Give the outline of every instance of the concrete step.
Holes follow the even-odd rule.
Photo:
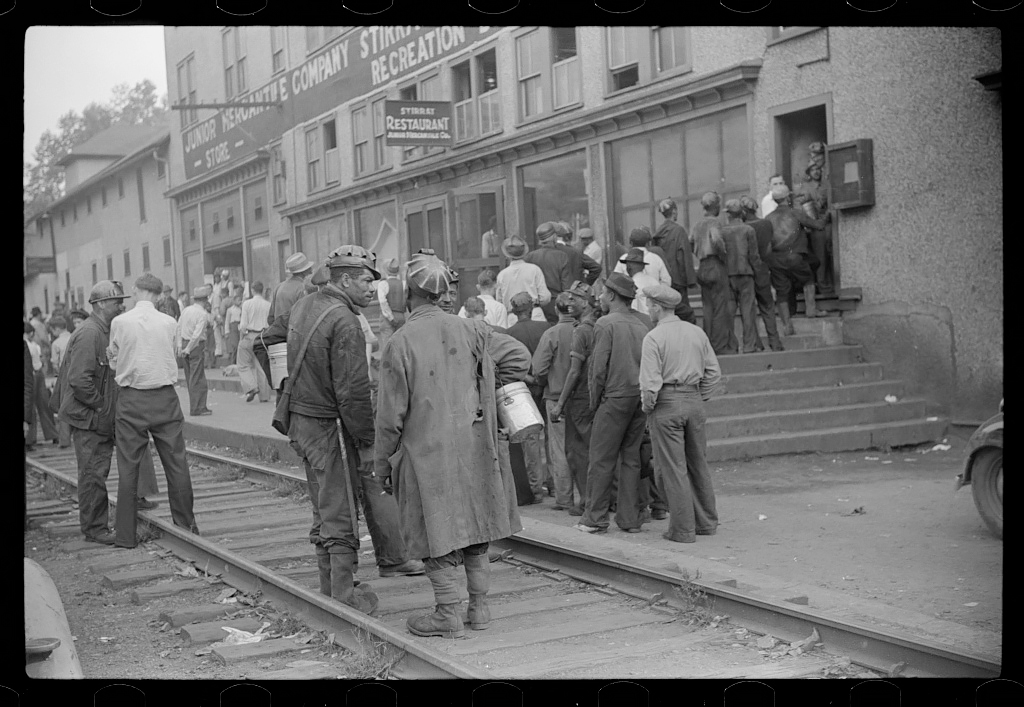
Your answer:
[[[772,390],[788,390],[802,388],[837,385],[841,382],[845,385],[855,383],[883,380],[883,370],[881,365],[876,363],[849,363],[851,364],[781,370],[746,372],[723,376],[726,393],[747,393]]]
[[[708,460],[713,462],[734,459],[752,458],[769,455],[809,452],[827,453],[920,444],[941,439],[948,425],[948,419],[940,418],[935,421],[919,418],[910,420],[807,430],[802,431],[708,440]]]
[[[803,368],[815,368],[864,362],[862,346],[835,346],[831,347],[776,352],[768,351],[759,353],[724,355],[717,357],[723,374],[727,375],[752,372],[761,372]]]
[[[730,394],[712,400],[704,405],[708,417],[723,417],[737,415],[765,413],[883,401],[886,395],[894,395],[902,399],[905,388],[904,382],[896,380],[881,380],[840,386],[836,385]]]
[[[895,422],[925,417],[926,400],[918,398],[912,398],[894,403],[878,402],[783,411],[769,414],[759,413],[711,418],[707,420],[705,428],[708,439],[721,439],[781,433],[789,433],[833,427],[840,427]]]

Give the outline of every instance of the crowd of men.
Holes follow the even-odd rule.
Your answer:
[[[686,544],[716,532],[718,519],[706,455],[704,403],[721,392],[718,356],[742,351],[733,330],[737,305],[743,322],[743,351],[763,350],[754,319],[756,300],[773,350],[782,350],[774,309],[790,333],[796,287],[803,287],[807,316],[814,316],[814,263],[808,232],[827,223],[791,206],[786,184],[772,184],[773,211],[756,219],[757,203],[748,197],[724,203],[711,191],[700,200],[705,214],[686,234],[671,198],[658,204],[664,220],[653,236],[648,228],[633,229],[613,271],[605,275],[592,231],[583,228],[574,247],[572,229],[563,222],[544,222],[537,230],[537,250],[514,234],[499,244],[508,266],[477,275],[478,294],[459,305],[458,273],[429,250],[420,250],[403,268],[392,258],[379,270],[375,255],[356,245],[339,246],[319,267],[299,252],[285,262],[289,276],[266,300],[262,283],[233,287],[226,269],[214,286],[199,286],[179,304],[157,278],[147,273],[134,283],[135,308],[124,314],[121,283],[102,281],[89,294],[93,311],[67,336],[57,316],[51,324],[61,333],[47,341],[58,376],[51,406],[70,433],[44,427],[45,439],[73,439],[78,460],[81,527],[86,539],[130,548],[136,544],[135,515],[151,437],[165,470],[173,522],[197,533],[182,434],[183,415],[174,389],[179,360],[185,369],[191,416],[209,415],[205,376],[210,350],[236,359],[247,402],[270,399],[269,348],[287,344],[287,376],[278,387],[273,426],[287,437],[304,465],[313,517],[311,531],[322,593],[361,612],[374,613],[379,599],[354,578],[358,560],[357,500],[361,503],[381,577],[427,575],[435,594],[435,611],[409,618],[408,629],[416,635],[455,637],[489,627],[489,543],[521,530],[517,507],[554,495],[554,509],[580,518],[575,527],[585,533],[607,533],[612,513],[619,530],[636,534],[647,521],[670,519],[664,538]],[[496,415],[500,388],[520,382],[528,385],[544,420],[543,429],[514,444]],[[26,323],[26,431],[43,398],[35,396],[43,354],[35,321]],[[120,473],[115,534],[108,531],[105,482],[115,447]],[[470,600],[467,614],[457,613],[459,566],[464,567]],[[379,341],[361,311],[376,297],[381,311]],[[687,295],[699,285],[703,301],[703,328],[697,326]]]

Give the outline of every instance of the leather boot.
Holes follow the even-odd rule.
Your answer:
[[[464,563],[467,580],[467,588],[469,596],[469,602],[467,614],[463,620],[473,630],[483,630],[489,627],[491,617],[486,595],[489,590],[490,582],[490,563],[487,554],[475,555],[464,553]]]
[[[791,320],[788,302],[778,302],[777,305],[778,312],[782,325],[782,333],[785,335],[795,335],[795,329]]]
[[[411,617],[407,621],[407,629],[416,636],[438,636],[448,638],[462,638],[465,634],[463,622],[456,610],[459,602],[458,583],[458,567],[446,567],[440,570],[427,572],[427,576],[433,587],[436,604],[434,613]]]
[[[366,588],[362,587],[356,588],[353,583],[353,576],[356,563],[356,555],[354,551],[348,550],[344,552],[330,553],[330,569],[331,597],[364,613],[371,614],[376,610],[378,602],[377,596]]]
[[[819,313],[816,307],[815,294],[815,286],[812,282],[803,287],[805,306],[805,316],[811,318],[823,315],[823,313]]]
[[[319,574],[320,593],[326,596],[331,596],[331,561],[329,552],[321,545],[315,545]]]

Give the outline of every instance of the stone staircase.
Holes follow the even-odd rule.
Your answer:
[[[843,344],[840,306],[828,307],[829,316],[811,319],[800,316],[792,318],[797,335],[782,337],[785,351],[719,356],[725,394],[707,403],[708,460],[715,461],[801,452],[834,452],[918,444],[941,438],[949,420],[927,415],[928,400],[908,395],[904,382],[887,378],[880,364],[865,361],[862,347]],[[699,324],[702,310],[699,297],[690,296]],[[768,345],[762,321],[757,322],[764,345]],[[735,323],[737,337],[741,339],[741,322],[738,316]],[[890,394],[898,399],[894,404],[885,401]]]

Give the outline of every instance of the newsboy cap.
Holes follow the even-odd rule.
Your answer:
[[[580,240],[592,240],[594,237],[592,229],[584,227],[579,230],[577,234]]]
[[[655,285],[651,285],[644,288],[643,292],[649,301],[653,301],[666,308],[672,310],[682,301],[682,295],[671,287],[660,283]]]
[[[724,207],[725,211],[731,215],[738,216],[742,215],[743,209],[740,199],[731,199],[725,202]]]

